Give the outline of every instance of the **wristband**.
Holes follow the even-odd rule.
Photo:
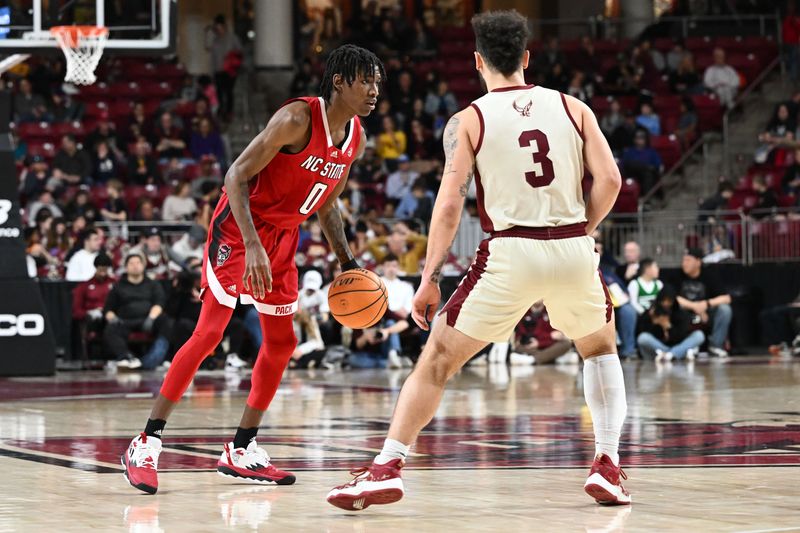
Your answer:
[[[353,258],[342,264],[341,263],[341,268],[343,272],[349,270],[361,268],[361,267],[358,262],[355,258]]]

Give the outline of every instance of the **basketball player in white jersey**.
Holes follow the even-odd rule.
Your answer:
[[[594,423],[596,454],[584,490],[600,504],[630,504],[631,498],[619,480],[625,477],[619,466],[618,443],[627,408],[622,370],[616,350],[612,304],[599,272],[592,233],[612,208],[622,181],[610,149],[591,110],[579,101],[556,91],[525,84],[523,71],[529,61],[527,20],[515,11],[497,11],[474,16],[472,24],[476,37],[475,65],[490,92],[451,118],[444,132],[445,166],[432,217],[425,268],[413,304],[413,319],[426,330],[440,302],[439,276],[459,225],[464,199],[474,174],[481,224],[490,237],[480,244],[473,265],[441,312],[416,367],[402,388],[384,447],[371,465],[356,471],[354,480],[329,492],[328,501],[339,508],[356,510],[400,500],[404,491],[400,472],[412,443],[436,413],[447,381],[477,352],[491,342],[505,342],[527,310],[536,300],[544,300],[553,326],[572,338],[584,361],[584,394]],[[581,184],[585,166],[595,179],[587,203],[583,201]]]

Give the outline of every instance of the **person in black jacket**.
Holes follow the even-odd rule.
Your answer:
[[[705,336],[702,330],[691,330],[691,321],[688,313],[677,304],[671,290],[662,290],[652,307],[642,315],[639,326],[641,332],[637,338],[638,347],[644,359],[653,359],[657,362],[668,361],[675,359],[694,360],[699,349],[705,340]]]
[[[162,313],[165,302],[164,290],[159,282],[148,279],[144,274],[145,268],[145,259],[140,253],[132,252],[127,255],[124,262],[126,273],[112,289],[107,298],[104,310],[107,326],[104,332],[104,344],[108,352],[116,358],[116,368],[133,370],[138,368],[153,369],[163,361],[169,347],[168,337],[172,324],[168,316]],[[141,361],[132,355],[128,343],[128,335],[133,332],[152,333],[155,339],[149,351],[143,356]]]

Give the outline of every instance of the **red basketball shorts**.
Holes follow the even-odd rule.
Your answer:
[[[298,273],[295,262],[299,234],[297,228],[284,229],[256,221],[256,229],[270,261],[272,276],[272,291],[267,293],[263,299],[257,299],[244,289],[242,279],[245,268],[245,249],[240,232],[224,195],[218,204],[212,219],[205,250],[202,278],[203,298],[210,291],[219,303],[234,309],[239,298],[243,304],[253,304],[260,313],[278,316],[290,315],[296,312],[298,304]]]

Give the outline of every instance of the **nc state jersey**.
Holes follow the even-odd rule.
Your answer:
[[[481,131],[476,151],[476,187],[479,213],[482,229],[487,232],[503,230],[513,226],[552,227],[572,224],[586,221],[585,206],[581,184],[584,168],[582,135],[569,112],[564,95],[554,90],[530,85],[497,89],[471,103],[480,118]]]
[[[357,117],[352,118],[346,128],[346,135],[340,149],[334,145],[328,126],[324,100],[320,97],[303,97],[287,101],[284,105],[297,100],[306,102],[311,110],[311,134],[308,144],[301,152],[294,154],[279,152],[259,174],[250,186],[250,208],[255,223],[264,222],[279,228],[295,228],[317,211],[325,202],[357,156],[361,132],[361,124]]]

